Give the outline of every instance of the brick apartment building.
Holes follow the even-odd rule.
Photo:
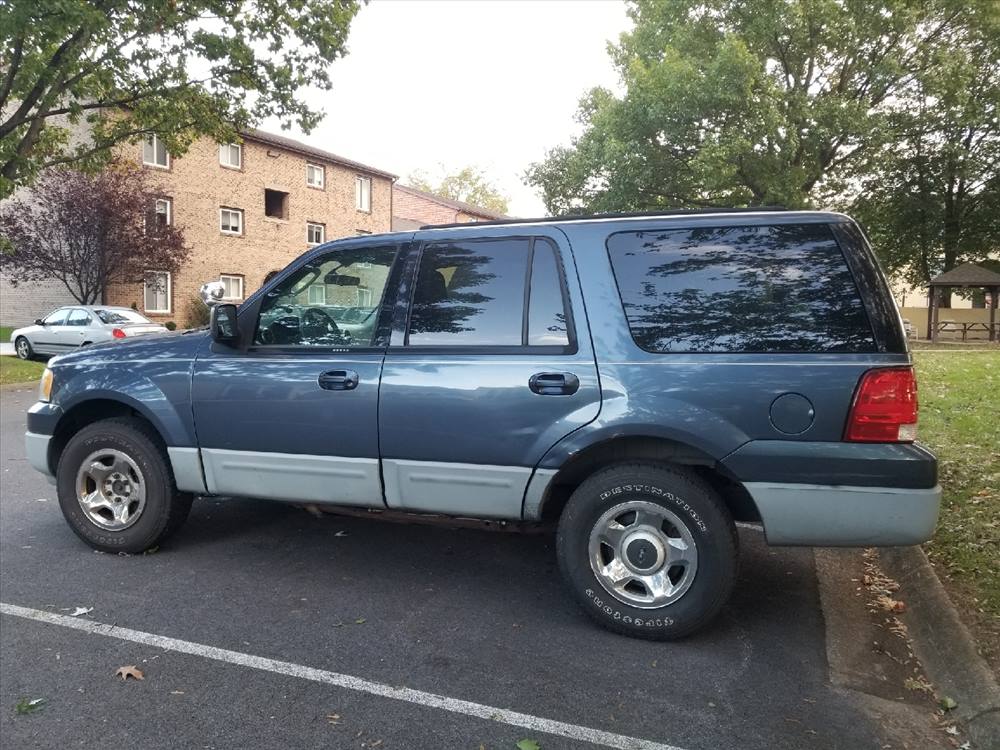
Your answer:
[[[287,138],[255,130],[244,134],[242,144],[220,144],[199,138],[182,158],[171,158],[160,139],[153,137],[122,152],[155,174],[160,196],[155,205],[156,219],[181,226],[192,252],[183,267],[172,274],[152,268],[148,283],[113,285],[107,292],[105,303],[134,307],[155,321],[176,321],[179,327],[189,323],[188,309],[204,282],[219,279],[226,285],[226,298],[238,303],[260,287],[268,273],[278,271],[311,246],[334,238],[390,231],[394,175]]]
[[[393,196],[392,231],[411,231],[427,224],[461,223],[491,220],[507,218],[507,216],[484,208],[463,202],[448,199],[431,193],[395,183],[392,188]]]

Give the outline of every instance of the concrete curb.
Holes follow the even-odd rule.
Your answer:
[[[948,595],[920,546],[879,549],[879,557],[883,570],[901,585],[900,598],[908,605],[901,617],[911,635],[914,651],[940,695],[954,699],[958,705],[949,716],[963,725],[976,748],[1000,748],[1000,688],[993,674],[978,653],[971,635],[960,619]]]

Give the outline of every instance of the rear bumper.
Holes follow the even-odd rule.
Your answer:
[[[941,494],[940,485],[925,489],[788,483],[746,482],[745,486],[755,502],[761,517],[767,541],[771,545],[843,546],[849,547],[914,545],[931,539],[939,514]]]

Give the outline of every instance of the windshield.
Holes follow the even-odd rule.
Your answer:
[[[99,309],[94,312],[103,324],[115,324],[138,323],[150,324],[150,321],[136,311],[123,309],[119,310],[109,310]]]

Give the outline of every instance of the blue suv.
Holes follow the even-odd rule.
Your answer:
[[[74,532],[95,549],[136,553],[158,544],[185,521],[194,496],[218,494],[398,513],[557,524],[557,555],[571,592],[588,614],[613,631],[651,639],[677,638],[704,626],[725,603],[738,572],[737,521],[761,524],[770,545],[909,546],[932,536],[941,502],[935,458],[916,441],[917,387],[899,315],[867,241],[853,220],[836,213],[756,210],[574,218],[453,225],[329,242],[300,257],[239,307],[217,304],[208,330],[92,347],[52,360],[28,416],[27,452],[33,466],[55,479],[62,511]]]

